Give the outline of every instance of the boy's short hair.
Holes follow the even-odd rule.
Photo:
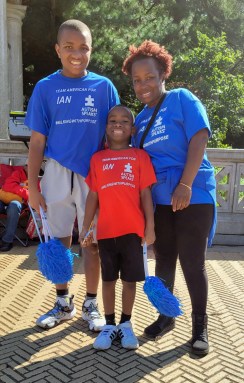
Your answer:
[[[59,44],[60,37],[63,31],[63,30],[68,29],[74,30],[80,32],[82,35],[84,32],[86,33],[90,36],[91,42],[92,45],[92,39],[91,32],[88,26],[84,23],[79,20],[73,19],[71,19],[66,21],[61,24],[58,30],[57,37],[57,41]]]
[[[122,104],[117,104],[115,105],[110,109],[108,113],[108,118],[110,113],[110,112],[117,107],[121,107],[127,110],[131,116],[132,120],[132,124],[134,125],[135,119],[134,115],[130,108],[129,108],[126,106]]]

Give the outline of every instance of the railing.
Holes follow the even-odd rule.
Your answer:
[[[214,166],[216,170],[217,194],[218,225],[214,241],[214,244],[233,245],[244,245],[244,149],[208,149],[208,158]]]
[[[5,139],[0,139],[0,163],[10,163],[17,164],[20,162],[19,161],[24,163],[23,161],[27,158],[28,154],[28,150],[24,143],[19,141],[12,141]]]
[[[240,245],[244,246],[244,149],[207,149],[209,159],[216,169],[218,216],[218,221],[216,234],[213,243],[223,245]],[[28,153],[27,149],[23,143],[6,140],[0,140],[0,162],[3,162],[7,163],[10,159],[13,164],[17,164],[20,159],[26,158]]]

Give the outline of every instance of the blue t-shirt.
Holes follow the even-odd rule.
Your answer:
[[[65,167],[85,177],[87,176],[90,164],[91,155],[102,148],[102,144],[105,133],[107,117],[110,108],[119,103],[119,97],[116,89],[110,80],[104,77],[88,71],[87,75],[80,78],[72,78],[63,76],[60,70],[37,82],[28,105],[27,114],[25,123],[29,128],[46,136],[47,140],[45,152],[45,156],[55,160]]]
[[[169,91],[145,139],[143,147],[150,156],[153,164],[157,179],[157,183],[153,186],[152,193],[154,204],[170,205],[172,193],[178,184],[180,180],[186,163],[189,143],[192,137],[200,130],[204,128],[208,129],[210,136],[211,132],[206,111],[199,99],[186,89],[180,88]],[[213,166],[209,163],[206,152],[200,167],[192,186],[192,191],[191,204],[210,203],[216,205],[216,185]],[[143,110],[139,113],[135,120],[136,134],[133,138],[133,145],[139,147],[143,133],[156,107],[150,108],[146,105]],[[216,223],[216,213],[214,219],[213,233]]]

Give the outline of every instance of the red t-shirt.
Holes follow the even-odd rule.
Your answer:
[[[99,208],[97,230],[97,239],[113,238],[127,234],[135,233],[142,237],[144,236],[145,221],[140,199],[140,191],[156,182],[155,174],[149,156],[144,150],[133,148],[122,150],[113,150],[107,149],[96,153],[92,156],[90,171],[86,179],[86,181],[91,190],[98,193],[99,204]]]

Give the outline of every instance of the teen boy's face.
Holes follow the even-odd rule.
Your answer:
[[[113,108],[110,112],[108,116],[106,131],[106,133],[109,143],[123,143],[127,144],[130,142],[130,138],[133,133],[133,121],[132,116],[128,110],[124,107],[118,106]]]
[[[78,78],[83,76],[87,74],[86,69],[88,65],[90,60],[91,50],[91,39],[90,34],[86,32],[82,33],[73,29],[68,28],[63,30],[61,34],[58,42],[55,46],[56,51],[61,61],[63,69],[62,74],[67,77]]]

